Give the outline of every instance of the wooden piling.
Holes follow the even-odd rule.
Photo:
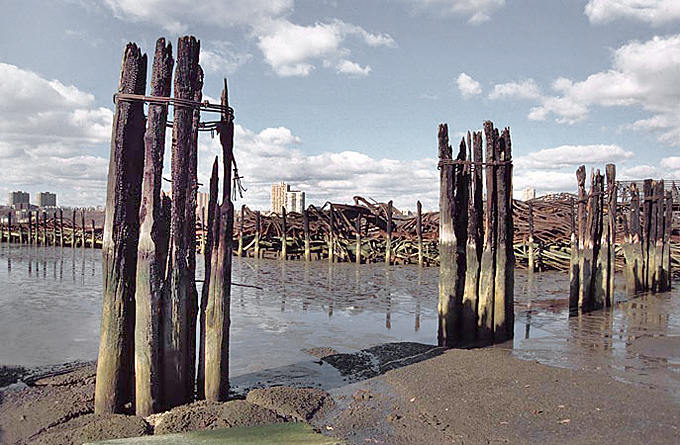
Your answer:
[[[642,272],[642,289],[650,289],[651,280],[650,261],[649,257],[650,247],[650,240],[652,233],[652,205],[653,183],[652,179],[646,179],[643,183],[642,221],[641,226],[642,235],[641,239],[643,271]]]
[[[311,245],[310,247],[311,241],[310,237],[309,216],[309,212],[308,208],[303,210],[303,221],[304,243],[304,257],[305,261],[311,261]]]
[[[390,265],[392,261],[392,229],[393,207],[393,200],[389,200],[387,207],[387,216],[386,237],[385,244],[386,242],[385,263]]]
[[[213,401],[223,401],[227,400],[229,388],[229,343],[232,251],[233,216],[233,205],[231,201],[231,169],[233,162],[233,144],[234,132],[233,115],[229,115],[223,111],[220,127],[220,140],[223,150],[224,173],[223,194],[222,203],[219,209],[219,222],[215,222],[213,229],[220,229],[214,232],[219,235],[216,241],[217,249],[213,248],[213,264],[208,306],[206,312],[205,399]],[[222,107],[228,107],[228,95],[226,81],[222,96]]]
[[[651,290],[654,292],[659,292],[663,290],[664,286],[662,283],[664,273],[663,270],[663,256],[664,234],[665,223],[664,225],[665,210],[664,181],[660,180],[656,184],[654,191],[654,210],[656,215],[655,220],[654,249],[654,258]]]
[[[96,414],[119,413],[123,411],[126,404],[133,400],[133,376],[134,300],[139,222],[139,210],[141,190],[143,160],[144,109],[142,103],[117,100],[112,139],[107,190],[107,199],[103,246],[103,265],[104,285],[100,343],[97,368],[94,409]],[[129,43],[125,50],[122,66],[119,89],[120,93],[145,94],[147,58],[135,44]]]
[[[416,231],[417,237],[418,260],[418,264],[421,268],[424,264],[423,238],[422,221],[422,203],[419,201],[417,201]]]
[[[141,205],[139,213],[140,229],[138,248],[136,275],[135,306],[135,407],[137,415],[144,417],[159,411],[162,405],[161,359],[163,342],[161,337],[163,286],[167,256],[167,242],[168,234],[163,231],[170,221],[164,221],[163,204],[161,193],[164,150],[168,109],[167,105],[150,103],[148,113],[147,125],[144,135],[144,166]],[[151,77],[150,96],[170,97],[173,62],[171,44],[166,44],[164,38],[159,38],[156,43]]]
[[[580,255],[579,250],[580,249],[579,244],[578,231],[575,219],[575,210],[573,197],[571,200],[570,225],[571,238],[570,236],[570,266],[569,271],[570,275],[569,280],[570,285],[569,304],[570,312],[576,313],[578,309],[579,279],[580,278],[579,269],[579,259]],[[581,180],[579,174],[577,171],[577,180]],[[579,189],[579,201],[580,199],[580,187]]]
[[[671,266],[670,243],[670,239],[672,232],[673,204],[672,192],[666,192],[665,196],[663,242],[663,247],[661,264],[662,274],[660,278],[660,291],[669,291],[671,288]]]
[[[244,203],[241,208],[240,217],[239,227],[238,240],[238,244],[237,257],[244,257],[243,244],[244,225],[245,221],[245,209],[246,207]]]
[[[528,225],[529,231],[527,243],[528,265],[528,270],[531,274],[536,271],[536,268],[534,254],[534,232],[533,209],[533,202],[529,200],[528,205]]]
[[[200,314],[199,318],[200,330],[197,385],[197,399],[205,399],[205,357],[206,335],[206,312],[210,297],[210,284],[212,276],[212,260],[216,234],[213,229],[215,222],[215,216],[217,207],[218,197],[219,166],[218,157],[216,156],[213,164],[210,182],[208,212],[208,220],[206,242],[204,254],[204,281],[201,295]],[[244,215],[245,204],[242,207],[242,215]]]
[[[282,261],[287,259],[287,230],[286,211],[285,207],[282,207],[282,226],[281,249],[281,257]]]
[[[189,195],[194,176],[192,148],[194,107],[176,106],[174,110],[172,156],[172,173],[171,243],[169,264],[163,308],[164,338],[163,367],[163,388],[173,388],[173,391],[164,391],[164,407],[168,408],[184,404],[191,400],[194,377],[191,372],[194,367],[191,356],[192,349],[190,342],[195,342],[195,338],[189,338],[191,306],[195,300],[194,276],[187,259],[195,227],[190,227],[188,217],[191,204]],[[174,93],[175,100],[194,101],[199,81],[199,69],[198,60],[201,44],[193,37],[180,37],[178,41],[177,56],[175,68]]]
[[[254,257],[256,258],[260,258],[261,256],[260,248],[261,226],[261,215],[259,210],[257,211],[256,212],[256,227],[255,232],[254,253]]]
[[[486,188],[485,231],[484,246],[480,262],[478,314],[478,338],[484,341],[493,340],[494,318],[495,275],[496,261],[496,254],[498,223],[498,217],[496,183],[495,176],[496,168],[494,164],[497,160],[493,123],[487,121],[483,124],[486,141]]]
[[[28,210],[28,244],[33,244],[33,238],[32,219],[32,212]],[[2,237],[0,232],[0,242]]]
[[[499,165],[496,175],[497,211],[498,222],[497,227],[498,232],[497,237],[494,308],[494,341],[499,342],[513,338],[514,328],[514,266],[513,233],[514,228],[512,217],[512,173],[511,154],[511,141],[509,128],[505,128],[501,135],[497,140],[498,148],[496,152]]]
[[[361,229],[362,223],[362,214],[358,213],[356,218],[355,235],[355,260],[356,264],[361,264],[362,260],[362,251],[361,247],[362,243]]]
[[[610,308],[614,302],[616,252],[617,222],[617,195],[618,195],[616,183],[616,166],[613,164],[606,164],[607,195],[607,211],[608,216],[607,223],[607,234],[606,238],[607,246],[607,275],[605,280],[605,305]]]
[[[10,243],[12,242],[12,215],[11,210],[8,214],[7,221],[8,219],[7,228],[7,242]]]
[[[85,215],[85,209],[81,209],[81,247],[84,248],[86,247],[86,236]]]
[[[335,262],[335,256],[334,247],[335,243],[334,226],[335,226],[334,221],[334,209],[332,203],[329,207],[329,224],[328,247],[328,256],[329,262]]]
[[[76,219],[76,209],[73,209],[72,214],[72,225],[71,244],[71,248],[75,248],[77,244],[76,237],[77,232]],[[37,243],[37,231],[36,233],[36,245]],[[37,219],[37,215],[36,213],[36,217]]]
[[[60,247],[64,247],[64,235],[63,214],[63,209],[59,209],[59,223],[60,243]]]
[[[43,244],[44,246],[48,246],[49,242],[48,238],[47,223],[47,214],[44,210],[42,213],[43,220],[42,223],[43,240]]]

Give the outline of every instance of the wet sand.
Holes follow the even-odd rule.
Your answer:
[[[512,357],[507,349],[499,348],[438,351],[440,355],[433,357],[436,347],[423,356],[420,345],[411,351],[423,357],[424,361],[385,371],[397,365],[379,368],[383,374],[327,390],[277,387],[250,391],[245,399],[222,403],[197,402],[145,419],[134,416],[97,416],[93,415],[94,365],[87,365],[69,373],[37,380],[29,388],[2,390],[0,409],[0,440],[4,443],[74,443],[145,435],[293,422],[308,422],[329,439],[351,443],[574,443],[666,444],[680,442],[680,402],[666,390],[617,381],[598,372],[557,368]],[[649,339],[644,347],[661,355],[678,345],[675,338]],[[396,348],[382,347],[373,351],[385,352],[384,363],[409,362],[393,355]]]

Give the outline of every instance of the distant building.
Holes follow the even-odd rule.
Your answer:
[[[40,192],[37,196],[37,203],[40,208],[49,207],[56,207],[57,203],[56,194],[49,192]]]
[[[283,207],[285,207],[287,212],[293,212],[302,213],[305,208],[305,192],[293,190],[291,190],[290,185],[281,182],[277,184],[272,184],[271,191],[270,211],[276,213],[281,213]]]
[[[522,191],[522,200],[524,201],[528,201],[536,198],[536,193],[535,189],[528,187]]]
[[[209,193],[199,192],[197,194],[197,202],[196,213],[197,221],[201,221],[202,218],[205,218],[204,223],[208,224],[207,223],[208,215]]]
[[[18,191],[14,191],[9,193],[9,199],[8,203],[9,207],[17,209],[24,209],[29,207],[30,201],[30,196],[28,192]]]

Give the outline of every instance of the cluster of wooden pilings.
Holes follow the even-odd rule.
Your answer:
[[[504,341],[513,337],[514,315],[514,269],[512,191],[512,162],[510,133],[508,127],[500,134],[488,120],[484,125],[484,136],[486,143],[486,158],[482,158],[482,132],[470,133],[462,139],[455,160],[449,141],[447,124],[439,126],[440,210],[439,245],[440,261],[439,301],[438,305],[439,319],[438,341],[440,346],[452,347],[475,342]]]
[[[178,41],[176,65],[173,59],[171,46],[162,38],[157,41],[151,75],[150,96],[145,96],[147,57],[134,43],[127,44],[124,54],[112,136],[103,245],[104,295],[95,396],[95,413],[119,413],[131,404],[135,413],[144,416],[200,398],[225,401],[228,390],[228,345],[229,339],[233,206],[230,200],[233,156],[233,113],[227,101],[226,80],[221,106],[201,103],[203,75],[199,62],[200,43],[193,37],[181,37]],[[218,205],[218,162],[216,158],[212,173],[206,250],[206,272],[200,304],[196,286],[196,241],[197,147],[198,131],[207,128],[218,131],[223,150],[223,203]],[[175,108],[172,126],[172,200],[160,194],[169,104]],[[211,123],[200,122],[200,111],[219,111],[221,120]],[[174,98],[170,98],[174,66]],[[144,113],[144,103],[148,103],[148,117]]]
[[[391,202],[372,204],[357,195],[354,205],[326,203],[322,207],[310,206],[301,213],[287,213],[284,208],[282,213],[265,215],[242,206],[235,223],[236,255],[241,256],[313,260],[326,259],[332,262],[354,262],[358,263],[383,262],[390,264],[407,264],[414,263],[422,265],[434,264],[437,260],[437,234],[438,216],[436,212],[423,213],[421,203],[417,203],[417,214],[411,217],[397,215]]]
[[[663,292],[671,289],[671,243],[673,212],[673,194],[665,189],[663,180],[657,181],[648,179],[643,182],[642,205],[636,183],[631,184],[629,191],[631,197],[628,212],[622,215],[623,227],[623,251],[626,262],[626,279],[628,292],[633,293],[642,291]]]
[[[91,225],[87,228],[85,211],[81,211],[80,226],[77,225],[76,209],[72,210],[72,219],[64,218],[63,209],[59,209],[51,215],[46,212],[32,211],[27,212],[27,221],[12,221],[12,212],[7,213],[7,223],[0,225],[0,242],[48,246],[88,247],[93,248],[101,246],[102,227],[95,227],[95,221],[91,219]]]
[[[630,201],[624,211],[619,213],[617,198],[616,171],[615,165],[609,163],[606,167],[606,180],[599,170],[591,172],[590,191],[586,193],[586,170],[584,165],[577,169],[578,194],[576,209],[572,208],[571,225],[570,300],[570,312],[586,312],[610,306],[614,303],[614,278],[616,267],[617,233],[621,233],[618,220],[623,230],[623,239],[620,244],[624,259],[628,293],[632,294],[642,291],[662,292],[671,289],[671,244],[673,209],[673,195],[664,189],[664,181],[645,180],[643,184],[643,202],[641,210],[639,193],[634,182],[626,192],[630,194]]]

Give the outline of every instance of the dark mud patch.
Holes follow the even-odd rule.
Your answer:
[[[152,433],[152,427],[141,417],[118,414],[104,415],[87,414],[50,429],[30,443],[39,444],[46,444],[77,445],[87,442],[92,442],[110,439],[144,436]]]
[[[311,388],[300,388],[274,387],[266,389],[255,389],[249,392],[246,399],[247,401],[269,409],[286,418],[291,418],[297,421],[307,422],[312,420],[315,416],[322,416],[327,412],[334,408],[335,403],[327,392]]]

